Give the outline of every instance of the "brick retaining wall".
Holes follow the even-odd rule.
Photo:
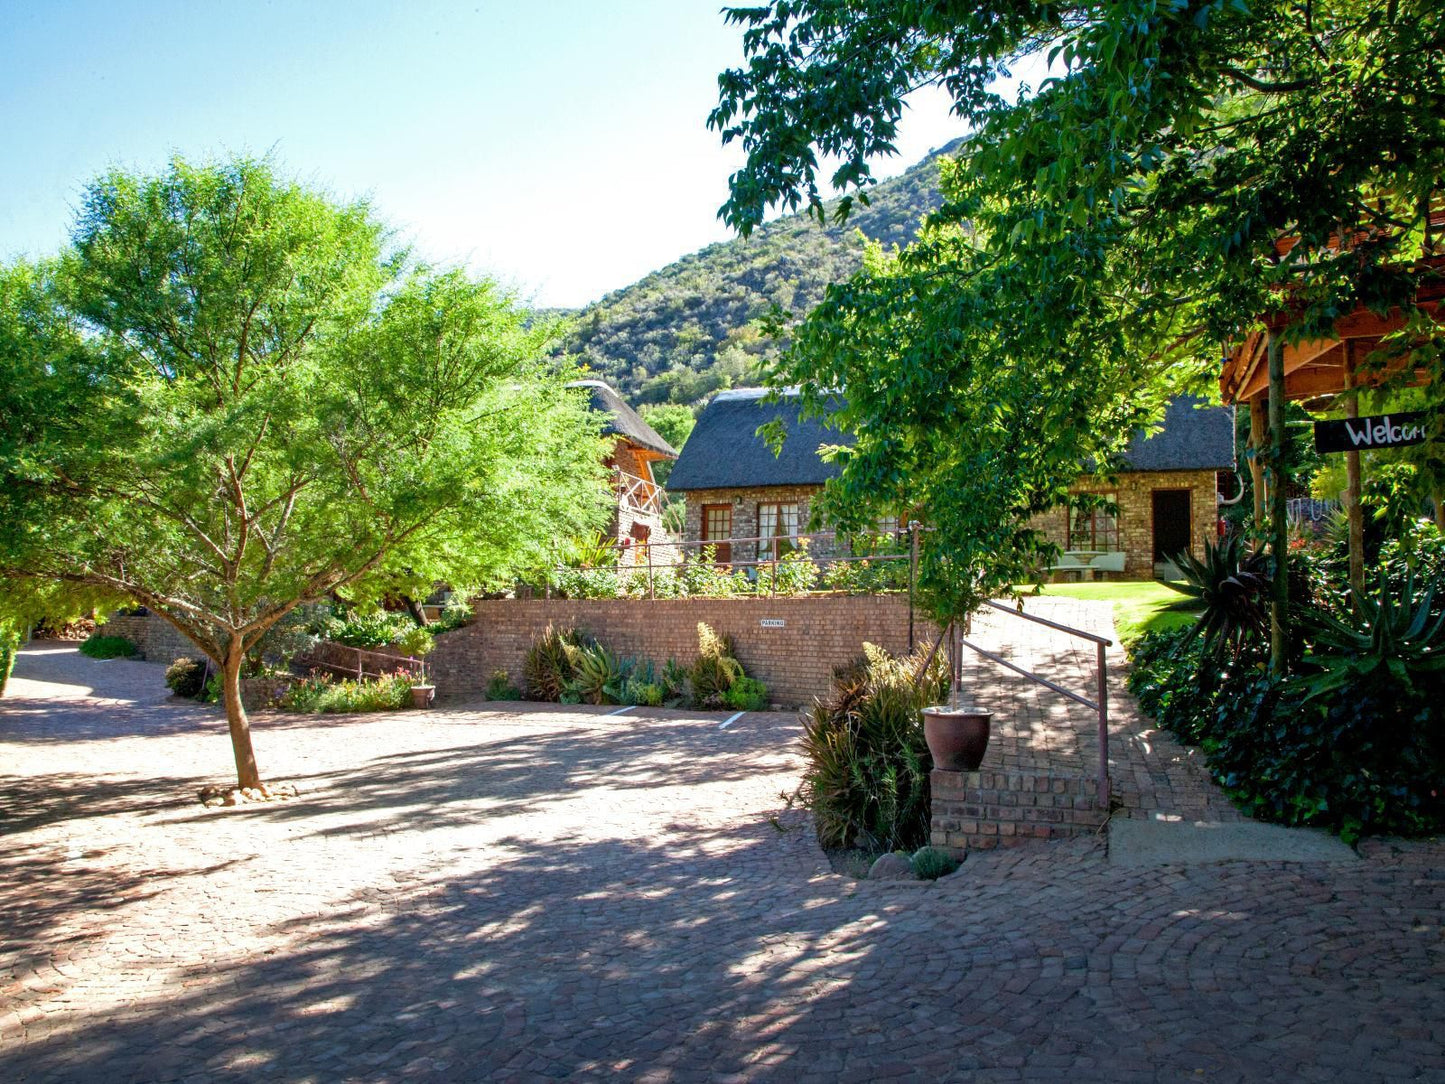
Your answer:
[[[113,616],[100,627],[101,634],[124,636],[138,646],[144,660],[168,664],[180,657],[203,659],[205,654],[168,622],[154,613],[138,616]]]
[[[1038,839],[1062,838],[1097,832],[1106,820],[1106,812],[1098,805],[1098,780],[1076,776],[994,771],[957,772],[934,769],[931,773],[931,843],[960,855],[966,850],[1015,845]]]
[[[827,691],[835,668],[859,656],[865,640],[898,654],[908,651],[908,601],[905,595],[774,598],[659,600],[485,600],[477,602],[475,623],[440,637],[426,664],[442,695],[449,698],[483,693],[494,669],[505,669],[513,682],[521,688],[524,652],[548,625],[583,630],[617,653],[648,658],[660,666],[670,657],[686,665],[698,655],[697,624],[702,621],[735,638],[739,658],[749,673],[763,681],[774,704],[803,707]],[[937,633],[919,619],[915,635],[920,642]],[[762,627],[764,620],[783,622],[783,627]]]

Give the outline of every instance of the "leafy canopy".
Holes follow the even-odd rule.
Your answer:
[[[1060,493],[1086,459],[1105,466],[1138,424],[1154,419],[1167,392],[1200,383],[1226,343],[1289,303],[1297,337],[1315,334],[1356,304],[1413,309],[1417,286],[1432,273],[1418,262],[1430,201],[1445,162],[1445,13],[1429,0],[1253,0],[1120,0],[1067,4],[1005,0],[778,0],[728,13],[744,30],[747,67],[723,73],[712,125],[748,151],[721,216],[744,234],[757,227],[770,207],[805,208],[823,220],[822,163],[836,162],[827,181],[867,200],[871,158],[892,153],[906,94],[921,85],[943,85],[974,134],[941,175],[945,201],[918,242],[897,256],[875,249],[858,277],[829,291],[770,374],[773,382],[844,391],[848,405],[835,419],[860,435],[828,497],[831,513],[858,523],[910,492],[938,532],[924,569],[948,605],[965,607],[1022,570],[1041,543],[1018,524]],[[1020,58],[1045,49],[1056,75],[1010,103],[990,88]],[[1413,338],[1420,364],[1439,365],[1439,331]]]

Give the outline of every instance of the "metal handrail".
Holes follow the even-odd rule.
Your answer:
[[[1108,763],[1108,705],[1106,649],[1114,643],[1111,639],[1027,613],[1021,610],[990,600],[985,604],[1005,614],[1036,623],[1094,643],[1096,648],[1096,699],[1092,700],[1030,671],[969,641],[962,634],[957,634],[958,642],[986,658],[1096,712],[1097,718],[1099,752],[1097,770],[1099,800],[1106,813],[1110,802],[1110,781]]]

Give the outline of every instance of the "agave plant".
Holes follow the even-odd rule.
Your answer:
[[[1358,596],[1356,613],[1345,609],[1343,616],[1321,611],[1315,613],[1310,621],[1313,646],[1303,661],[1319,669],[1298,679],[1308,699],[1354,687],[1387,685],[1404,692],[1418,692],[1433,679],[1437,684],[1445,670],[1445,613],[1430,617],[1436,586],[1428,583],[1417,597],[1413,573],[1407,573],[1397,595],[1390,587],[1387,574],[1381,571],[1378,593]]]
[[[600,704],[615,703],[620,694],[620,685],[625,680],[626,672],[623,662],[599,643],[579,650],[574,662],[573,675],[568,687],[583,703]]]
[[[1263,637],[1267,633],[1270,580],[1268,558],[1261,553],[1246,553],[1242,538],[1233,535],[1217,545],[1206,541],[1203,561],[1185,552],[1170,558],[1183,575],[1183,582],[1167,582],[1168,586],[1188,596],[1170,606],[1170,610],[1200,613],[1198,622],[1181,644],[1181,648],[1197,637],[1201,639],[1206,652],[1217,657],[1228,648],[1236,659],[1247,645]]]

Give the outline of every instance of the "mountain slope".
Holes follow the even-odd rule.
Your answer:
[[[562,346],[635,403],[660,402],[693,403],[716,389],[749,382],[752,363],[776,349],[776,343],[762,339],[751,323],[775,303],[796,313],[805,312],[819,300],[827,284],[847,277],[860,266],[863,244],[857,233],[892,246],[911,241],[922,217],[938,206],[937,158],[958,148],[959,140],[933,153],[901,175],[872,188],[868,208],[856,203],[847,224],[822,228],[804,215],[790,215],[765,225],[748,238],[711,245],[600,299],[577,315],[573,333]]]

